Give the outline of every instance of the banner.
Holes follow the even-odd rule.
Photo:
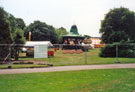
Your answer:
[[[34,58],[48,58],[48,52],[47,54],[48,48],[48,46],[46,45],[37,45],[35,46],[34,47]]]

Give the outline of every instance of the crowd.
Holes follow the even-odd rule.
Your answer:
[[[81,39],[75,40],[77,39],[66,39],[68,40],[64,40],[63,44],[74,45],[79,44],[79,45],[83,43],[83,40]]]

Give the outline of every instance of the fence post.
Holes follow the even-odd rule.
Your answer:
[[[85,63],[87,66],[87,51],[86,47],[84,47],[85,51]]]
[[[134,46],[134,50],[133,48],[134,53],[133,58],[135,57],[135,44],[133,44]]]
[[[51,55],[50,46],[49,49],[49,64],[51,64]]]
[[[11,63],[11,45],[9,45],[9,57],[8,58],[9,64],[8,68],[11,69],[12,68]]]
[[[116,59],[115,63],[120,63],[118,60],[118,45],[116,43]]]

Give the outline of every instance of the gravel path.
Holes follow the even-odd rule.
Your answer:
[[[25,69],[27,68],[23,69],[2,69],[0,70],[0,74],[13,74],[28,73],[43,72],[49,72],[64,71],[77,70],[81,70],[96,69],[112,69],[127,68],[135,68],[135,64],[106,64],[104,65],[85,65],[71,66],[60,66],[54,67],[40,68],[34,68],[30,69],[30,68]]]

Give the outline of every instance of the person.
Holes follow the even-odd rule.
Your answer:
[[[70,45],[75,45],[75,44],[73,40],[70,40]]]
[[[65,39],[63,44],[67,44],[67,39],[66,41]]]

